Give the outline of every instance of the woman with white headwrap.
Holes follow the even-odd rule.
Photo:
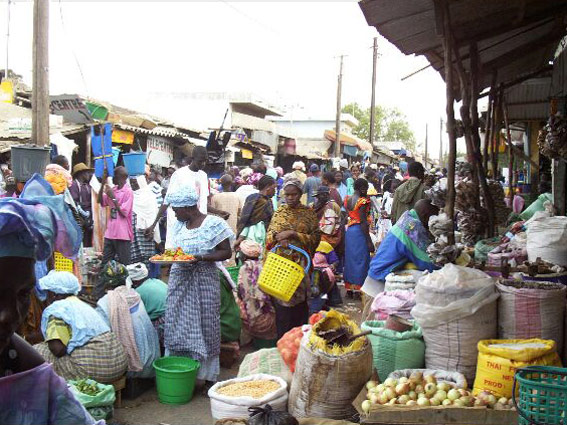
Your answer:
[[[48,362],[53,364],[55,371],[66,380],[75,379],[90,378],[103,383],[110,383],[120,378],[126,372],[127,362],[126,355],[121,344],[95,309],[76,297],[80,289],[78,280],[71,272],[51,271],[48,275],[39,280],[40,289],[47,292],[49,305],[43,312],[41,324],[41,329],[46,341],[34,346]]]
[[[165,340],[166,354],[190,357],[199,361],[201,365],[197,377],[201,384],[217,381],[220,367],[219,361],[221,337],[220,320],[220,311],[221,297],[218,271],[214,263],[231,258],[230,242],[234,235],[226,221],[218,217],[201,213],[197,206],[198,195],[192,186],[180,186],[174,191],[169,191],[164,201],[172,207],[177,219],[172,232],[174,245],[195,256],[195,260],[188,264],[174,264],[171,269],[168,290],[165,330]]]

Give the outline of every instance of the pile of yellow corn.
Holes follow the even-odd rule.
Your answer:
[[[270,393],[274,392],[280,388],[280,384],[278,382],[270,380],[256,380],[252,381],[239,382],[227,385],[222,387],[217,390],[217,393],[225,396],[238,397],[248,396],[254,398],[259,399]]]

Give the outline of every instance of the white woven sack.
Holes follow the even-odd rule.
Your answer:
[[[528,260],[533,263],[538,257],[553,264],[567,266],[567,217],[561,216],[555,217],[543,217],[532,220],[527,229],[527,244]]]
[[[267,404],[270,404],[274,410],[286,410],[288,399],[287,383],[282,379],[273,375],[261,374],[257,374],[245,377],[232,379],[225,381],[219,382],[209,389],[208,394],[210,400],[212,417],[216,420],[230,418],[249,418],[248,407],[263,407]],[[250,397],[231,397],[223,395],[217,393],[217,390],[228,385],[240,382],[254,381],[255,380],[270,380],[275,381],[281,385],[280,389],[268,394],[262,398],[258,399]]]

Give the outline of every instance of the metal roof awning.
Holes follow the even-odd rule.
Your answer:
[[[550,111],[550,97],[552,80],[551,76],[541,78],[531,79],[509,88],[505,92],[505,98],[508,109],[509,121],[540,120],[545,120],[549,117]]]
[[[352,135],[340,132],[340,139],[341,145],[352,146],[356,147],[363,151],[372,152],[373,149],[371,144]],[[335,130],[326,130],[324,133],[325,138],[326,138],[332,142],[336,142],[336,134]]]
[[[331,146],[332,142],[326,139],[300,139],[296,139],[295,155],[303,157],[307,159],[328,159],[329,155],[328,154],[329,149]]]
[[[563,0],[525,0],[521,1],[499,0],[451,0],[449,4],[452,31],[456,42],[459,47],[465,70],[470,70],[469,47],[470,43],[477,43],[480,67],[483,71],[479,81],[479,88],[483,89],[491,85],[494,72],[496,72],[496,83],[505,83],[519,76],[532,73],[546,67],[553,58],[558,43],[566,33],[564,19],[567,14],[567,2]],[[405,54],[424,55],[444,79],[444,50],[442,40],[442,23],[441,14],[436,9],[435,0],[415,0],[401,2],[397,0],[362,0],[359,5],[369,25],[373,26],[386,38]]]

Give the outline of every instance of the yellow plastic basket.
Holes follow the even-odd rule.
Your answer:
[[[64,271],[73,272],[73,261],[65,257],[60,253],[58,252],[54,252],[54,260],[55,266],[54,266],[56,271]]]
[[[280,245],[278,245],[268,254],[258,280],[258,285],[261,290],[267,294],[286,302],[291,299],[311,265],[311,260],[308,254],[302,249],[292,245],[288,247],[295,250],[306,256],[307,262],[305,269],[293,261],[276,254],[275,251]]]

